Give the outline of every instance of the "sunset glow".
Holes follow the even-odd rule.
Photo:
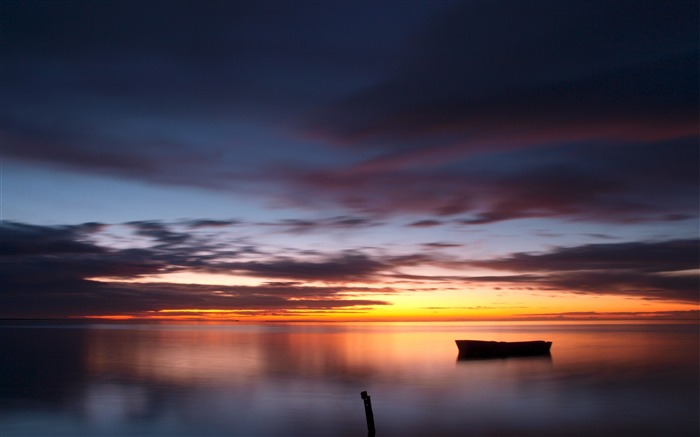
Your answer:
[[[412,2],[180,2],[165,6],[159,2],[9,2],[2,15],[2,167],[0,243],[1,319],[41,319],[256,321],[412,321],[640,319],[698,319],[700,298],[698,76],[698,2],[554,1],[418,1]]]

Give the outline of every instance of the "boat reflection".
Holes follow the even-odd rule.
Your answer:
[[[467,354],[458,354],[456,359],[457,363],[480,362],[499,362],[506,361],[541,363],[553,364],[552,356],[550,352],[546,352],[548,353],[532,356],[513,356],[509,357],[485,356],[471,356]]]

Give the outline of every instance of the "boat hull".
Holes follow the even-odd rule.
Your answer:
[[[459,351],[459,358],[502,358],[524,356],[538,356],[550,354],[551,342],[547,341],[532,341],[510,342],[491,341],[469,340],[455,340]]]

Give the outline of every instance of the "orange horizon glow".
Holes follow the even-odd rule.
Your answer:
[[[451,283],[441,282],[441,288],[432,288],[429,283],[396,281],[388,282],[379,280],[343,284],[349,291],[335,294],[336,299],[326,299],[315,307],[313,298],[299,299],[292,297],[287,300],[288,306],[251,308],[164,308],[130,313],[77,315],[70,318],[120,321],[121,320],[247,322],[402,322],[486,321],[607,320],[629,320],[633,319],[656,320],[700,320],[700,307],[695,303],[653,300],[625,295],[584,293],[561,290],[546,290],[505,283],[488,285]],[[162,282],[217,285],[219,281],[226,282],[222,286],[235,284],[239,278],[222,275],[199,275],[182,272],[176,276],[166,275],[149,277],[144,282]],[[359,303],[352,306],[352,299],[386,302],[382,304]],[[323,287],[323,284],[305,283],[297,288]],[[221,296],[222,291],[212,290],[212,295]],[[259,284],[248,283],[242,286],[254,286]],[[90,278],[94,280],[110,281],[108,279]],[[437,273],[425,270],[418,273]],[[258,277],[257,282],[266,282]]]
[[[283,313],[214,309],[161,310],[161,311],[137,314],[87,315],[70,317],[73,319],[87,319],[118,321],[172,321],[223,322],[499,322],[528,321],[617,321],[629,320],[648,321],[696,321],[700,324],[700,310],[695,308],[682,310],[634,312],[588,312],[525,314],[482,315],[476,314],[448,317],[438,317],[416,313],[390,316],[368,312],[351,314],[329,311],[293,311],[287,310]]]

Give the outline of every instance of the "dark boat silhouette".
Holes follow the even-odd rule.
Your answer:
[[[505,358],[509,357],[534,356],[549,355],[552,342],[539,340],[535,341],[524,341],[514,342],[492,341],[468,340],[455,340],[459,351],[459,358]]]

